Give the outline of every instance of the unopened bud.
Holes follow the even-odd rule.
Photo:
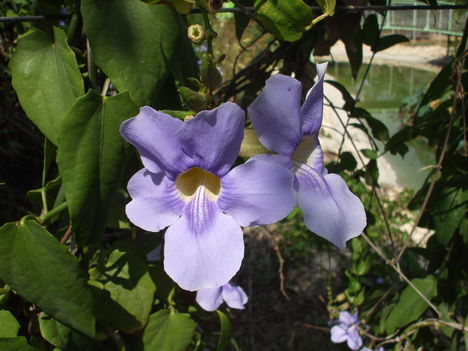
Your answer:
[[[192,115],[188,115],[184,117],[184,122],[188,122],[187,121],[194,118],[194,116]]]
[[[221,85],[222,81],[222,76],[220,72],[217,68],[212,56],[208,54],[205,54],[202,61],[201,70],[201,81],[209,90],[213,91],[217,89]]]
[[[209,0],[208,2],[209,10],[212,12],[217,12],[222,8],[223,4],[223,0]]]
[[[208,105],[207,99],[205,95],[201,93],[195,91],[189,88],[186,87],[182,87],[178,89],[180,95],[184,103],[192,110],[196,112],[207,109]]]
[[[199,24],[193,24],[188,27],[188,36],[190,40],[197,44],[199,44],[203,41],[205,36],[205,32],[203,26]]]

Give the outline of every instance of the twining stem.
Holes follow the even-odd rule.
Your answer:
[[[46,213],[38,218],[40,222],[44,224],[57,215],[66,209],[68,205],[66,201],[65,201],[50,211]]]
[[[310,30],[313,26],[325,18],[329,16],[329,14],[327,13],[323,13],[323,14],[313,19],[311,23],[305,28],[305,32],[306,31]]]
[[[213,55],[213,40],[216,35],[216,33],[212,27],[210,21],[209,16],[207,11],[203,11],[203,16],[206,34],[207,42],[207,52],[211,55]]]

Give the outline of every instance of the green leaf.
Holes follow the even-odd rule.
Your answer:
[[[378,156],[378,152],[376,150],[368,149],[362,149],[360,150],[364,156],[370,159],[376,159]]]
[[[90,350],[94,342],[93,339],[75,331],[67,326],[52,318],[42,313],[42,314],[39,318],[39,325],[42,337],[53,345],[60,349],[69,351]]]
[[[260,142],[256,134],[254,129],[246,128],[244,131],[244,138],[243,138],[239,154],[241,157],[248,158],[255,156],[256,154],[269,153],[271,152],[263,146]]]
[[[382,51],[390,47],[399,43],[405,42],[409,42],[408,38],[402,35],[398,34],[393,34],[388,36],[380,37],[379,39],[376,46],[372,47],[372,52],[377,52]]]
[[[330,16],[333,16],[335,11],[336,1],[337,0],[316,0],[317,3],[324,13]]]
[[[73,228],[78,244],[82,246],[99,241],[104,230],[109,204],[115,194],[121,179],[127,153],[128,145],[119,134],[119,127],[123,121],[138,114],[138,110],[126,92],[109,98],[105,98],[90,90],[86,95],[79,99],[69,112],[62,126],[62,130],[57,153],[57,162],[60,170]]]
[[[401,328],[418,319],[424,312],[427,309],[428,305],[421,297],[411,286],[407,286],[403,291],[396,306],[391,311],[387,317],[386,320],[385,330],[388,335],[392,334],[397,328]],[[429,301],[436,295],[436,289],[437,283],[435,279],[432,275],[429,275],[424,278],[411,280],[415,287],[419,289]]]
[[[21,104],[27,115],[38,127],[44,135],[57,145],[59,128],[65,114],[75,102],[77,98],[84,94],[84,84],[74,54],[68,45],[66,35],[61,29],[54,28],[54,39],[37,29],[19,38],[17,49],[9,64],[12,72],[12,84],[17,94]]]
[[[5,337],[15,337],[19,334],[18,333],[20,327],[19,323],[12,314],[8,311],[4,310],[0,310],[0,338]]]
[[[379,27],[378,23],[377,16],[376,14],[371,14],[366,17],[365,22],[363,28],[363,43],[369,46],[374,47],[374,46],[377,42],[379,38]]]
[[[102,290],[106,290],[109,294],[103,293],[100,297],[109,296],[112,301],[102,299],[98,306],[102,316],[115,328],[130,333],[143,328],[147,323],[153,302],[154,294],[156,289],[146,264],[132,247],[130,243],[118,242],[105,252],[103,252],[97,262],[105,262],[90,269],[90,278],[102,284]]]
[[[346,110],[351,110],[355,105],[355,100],[347,89],[340,83],[336,81],[329,80],[325,80],[325,82],[331,85],[337,89],[339,90],[342,95],[344,102],[345,102],[343,108]]]
[[[185,351],[191,342],[192,336],[195,330],[196,324],[190,317],[189,315],[163,309],[151,315],[149,322],[144,331],[143,338],[144,350],[173,351]]]
[[[313,18],[311,8],[306,5],[302,0],[255,0],[254,4],[257,16],[262,22],[268,31],[274,34],[278,39],[292,42],[300,39],[307,26],[311,24]]]
[[[389,133],[388,129],[385,124],[380,121],[372,116],[368,111],[362,108],[356,107],[351,112],[351,117],[364,119],[367,123],[371,130],[373,136],[381,141],[387,141],[389,138]]]
[[[172,61],[181,36],[186,33],[180,33],[176,11],[165,5],[149,5],[137,0],[82,0],[81,5],[81,11],[83,18],[83,31],[89,39],[96,63],[111,80],[114,85],[119,91],[128,90],[131,97],[138,105],[150,105],[156,107],[164,107],[158,106],[158,95],[169,74],[168,64]]]
[[[232,333],[232,329],[230,320],[228,316],[219,310],[215,311],[217,312],[220,322],[221,327],[219,340],[217,346],[216,351],[222,351],[226,349],[227,349],[230,344]]]
[[[27,340],[25,337],[21,337],[7,338],[0,337],[0,350],[5,351],[37,351],[37,349],[32,346],[28,344]]]
[[[91,294],[86,285],[86,276],[79,266],[77,259],[68,252],[65,246],[61,244],[46,230],[35,221],[24,219],[16,223],[8,223],[0,228],[0,278],[20,295],[50,315],[73,328],[91,336],[95,334],[95,321],[93,313],[93,303]]]
[[[461,223],[465,215],[468,204],[468,190],[452,187],[444,187],[433,201],[434,205],[434,216],[436,235],[439,242],[444,246],[446,246]]]

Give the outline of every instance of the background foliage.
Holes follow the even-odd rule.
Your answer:
[[[248,230],[245,267],[238,277],[250,294],[248,309],[242,313],[224,309],[209,314],[196,305],[193,294],[178,289],[165,274],[154,250],[161,244],[161,234],[146,233],[128,223],[123,210],[128,198],[125,187],[130,175],[141,167],[136,153],[119,137],[120,122],[136,115],[141,104],[163,109],[180,118],[230,99],[246,108],[273,72],[295,75],[307,89],[312,86],[315,72],[310,57],[328,54],[331,46],[339,39],[344,43],[354,78],[361,69],[363,44],[376,53],[408,39],[399,34],[382,34],[375,13],[335,12],[335,1],[269,0],[234,0],[236,8],[255,7],[255,12],[238,11],[233,15],[216,14],[221,1],[65,0],[7,0],[0,5],[0,16],[68,13],[66,21],[1,23],[0,64],[2,103],[0,109],[1,138],[0,179],[0,350],[225,350],[230,349],[293,350],[346,348],[329,344],[329,322],[343,310],[360,312],[360,331],[366,345],[373,348],[462,350],[467,348],[467,295],[468,201],[466,119],[466,28],[456,53],[427,88],[407,105],[405,126],[392,136],[385,124],[359,105],[359,94],[353,96],[337,81],[326,82],[340,90],[345,104],[336,107],[347,112],[343,126],[358,128],[367,133],[373,149],[355,150],[358,158],[340,149],[328,170],[341,173],[365,204],[369,223],[364,234],[348,243],[349,250],[341,253],[307,230],[297,209],[278,226]],[[392,200],[379,186],[377,159],[386,153],[406,155],[410,141],[423,137],[432,148],[433,166],[422,188],[415,193],[407,190]],[[203,24],[205,31],[204,45],[192,44],[187,35],[188,24]],[[241,154],[244,159],[262,150],[248,128]],[[412,235],[417,225],[433,231],[425,247],[413,244]],[[316,273],[312,287],[293,274],[311,269]],[[231,40],[239,41],[239,52],[227,49]],[[193,7],[202,9],[203,14],[188,14]],[[404,223],[412,223],[412,229],[402,230]]]

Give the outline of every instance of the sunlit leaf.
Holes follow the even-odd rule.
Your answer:
[[[12,73],[12,84],[23,108],[28,116],[49,139],[55,144],[57,143],[60,126],[64,116],[75,102],[77,98],[84,94],[84,84],[74,54],[68,45],[66,35],[61,29],[54,28],[54,39],[37,29],[19,38],[16,52],[9,63]]]
[[[278,39],[292,42],[300,39],[306,27],[310,25],[313,17],[311,8],[306,5],[302,0],[255,0],[254,4],[256,12],[255,13],[262,22],[268,31],[274,34]]]
[[[11,312],[4,310],[0,310],[0,338],[5,337],[17,337],[20,326],[18,322],[15,318],[11,313]]]
[[[151,315],[148,324],[145,329],[143,337],[144,350],[173,351],[185,351],[190,343],[195,330],[196,324],[190,317],[189,315],[163,309]]]

